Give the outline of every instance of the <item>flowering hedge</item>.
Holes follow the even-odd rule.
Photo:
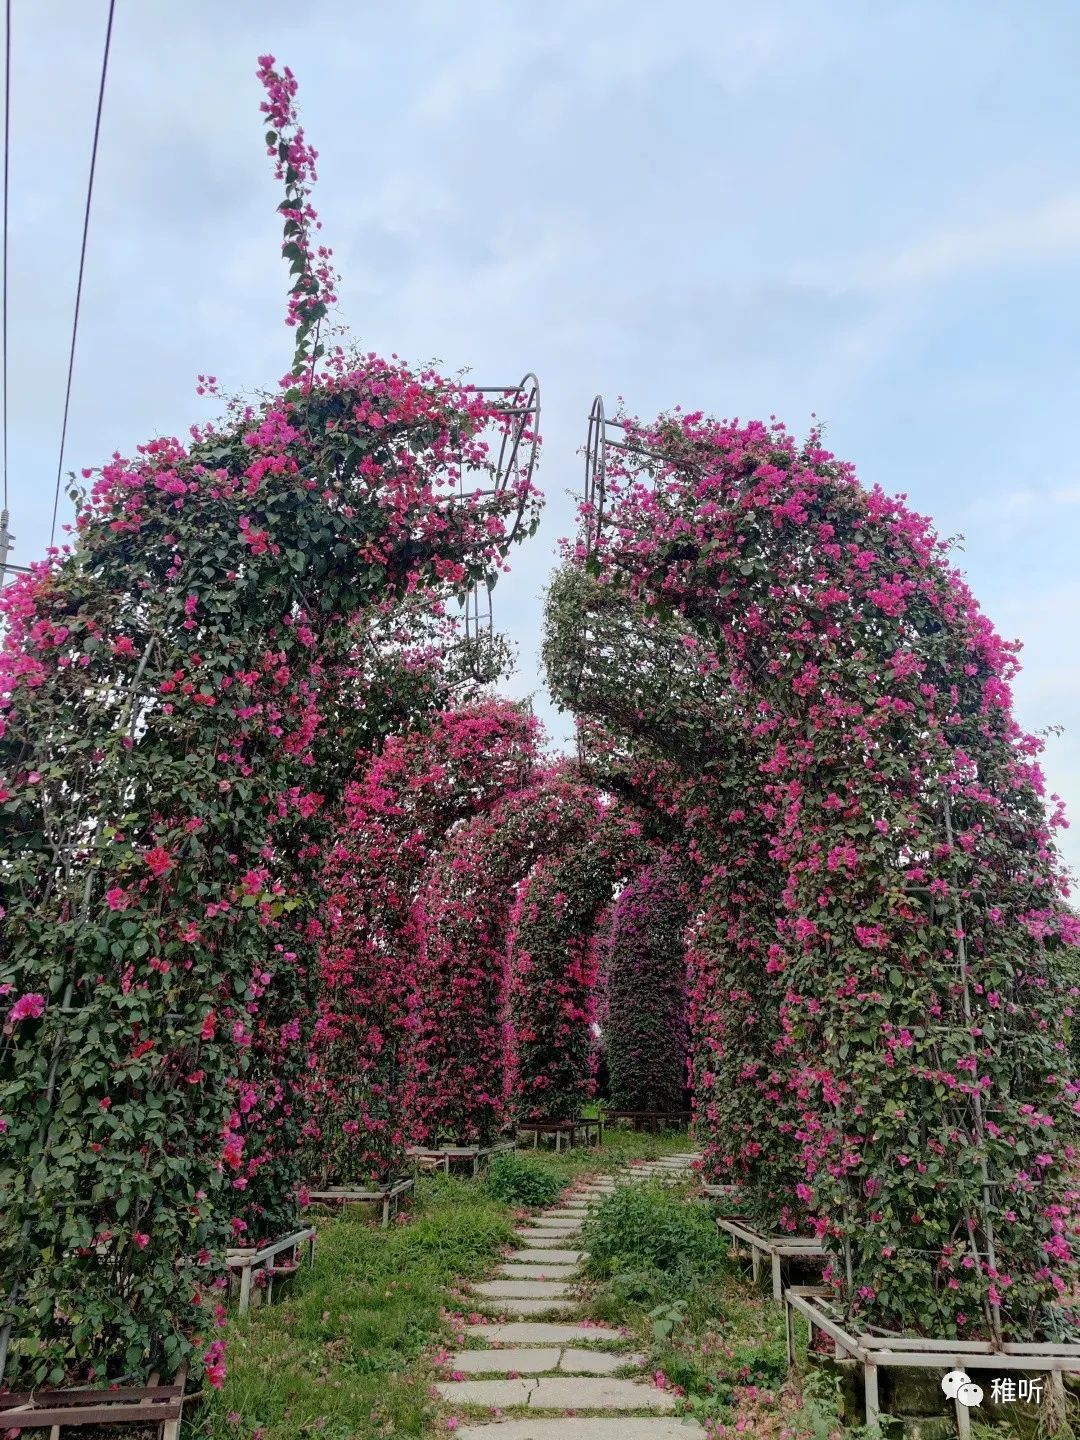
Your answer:
[[[677,1111],[683,1108],[687,1074],[687,978],[684,936],[688,915],[686,888],[671,862],[663,858],[634,877],[618,896],[603,946],[603,973],[607,1004],[602,1036],[607,1059],[611,1106],[615,1109]]]
[[[541,858],[593,834],[603,819],[596,792],[564,767],[536,773],[531,782],[458,830],[434,863],[416,909],[425,942],[418,961],[419,989],[424,998],[413,1034],[409,1065],[416,1143],[491,1144],[511,1117],[512,1082],[516,1067],[513,1036],[509,1026],[508,940],[515,889]]]
[[[506,791],[518,789],[532,771],[537,747],[538,723],[515,704],[491,701],[435,716],[428,729],[389,739],[359,780],[346,787],[339,836],[329,853],[322,883],[326,896],[317,1021],[312,1040],[309,1082],[313,1109],[306,1127],[308,1176],[319,1184],[384,1183],[402,1173],[407,1124],[414,1108],[412,1075],[405,1064],[409,1038],[415,1027],[440,1029],[447,1019],[437,998],[418,982],[416,958],[423,944],[423,928],[414,904],[427,861],[454,825],[496,804]]]
[[[790,1203],[817,1215],[849,1307],[877,1323],[946,1334],[1045,1335],[1056,1325],[1049,1305],[1074,1284],[1076,1238],[1068,1199],[1078,1101],[1061,1023],[1071,1014],[1062,954],[1076,936],[1050,837],[1061,807],[1045,810],[1035,742],[1018,730],[1010,710],[1015,651],[996,636],[925,521],[878,491],[868,491],[812,437],[800,448],[780,429],[677,415],[645,427],[629,422],[630,447],[610,462],[607,516],[590,555],[581,543],[570,563],[596,593],[596,615],[633,614],[680,640],[689,662],[666,678],[688,709],[676,734],[658,736],[655,716],[609,694],[605,663],[580,620],[559,624],[555,681],[567,701],[589,706],[641,760],[661,751],[689,779],[711,750],[711,772],[695,785],[695,833],[708,869],[708,913],[698,931],[695,1006],[699,1076],[710,1073],[704,1120],[717,1126],[716,1096],[738,1094],[752,1115],[770,1090],[797,1123],[768,1132],[769,1162],[799,1175]],[[737,870],[724,830],[748,824],[753,874]],[[738,1009],[761,1014],[761,1040],[746,1054]],[[714,1136],[718,1150],[746,1148],[738,1128]],[[746,977],[736,981],[732,936]]]
[[[595,1030],[601,917],[612,901],[615,885],[642,863],[641,827],[631,819],[608,812],[594,832],[556,854],[545,856],[521,886],[512,911],[510,941],[511,1003],[516,1049],[516,1091],[520,1118],[554,1120],[578,1117],[583,1103],[594,1095],[597,1048]]]
[[[173,1373],[184,1359],[199,1354],[211,1385],[221,1381],[221,1342],[212,1340],[223,1250],[242,1202],[265,1183],[259,1224],[289,1217],[295,1127],[283,1054],[305,1055],[306,996],[314,978],[322,818],[347,778],[346,763],[392,725],[393,701],[365,689],[366,655],[399,606],[446,596],[493,575],[506,549],[501,526],[524,498],[510,489],[456,499],[459,467],[487,466],[479,436],[494,414],[478,394],[372,356],[355,365],[337,352],[322,373],[289,377],[286,390],[181,440],[161,438],[103,466],[79,512],[75,545],[3,591],[6,633],[0,658],[0,874],[3,878],[0,1064],[0,1254],[8,1383],[42,1384]],[[304,192],[312,158],[294,134],[281,163],[289,196]],[[275,121],[283,130],[293,119],[267,66]]]

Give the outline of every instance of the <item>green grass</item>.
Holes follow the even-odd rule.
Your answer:
[[[461,1278],[480,1279],[512,1238],[513,1212],[475,1182],[439,1177],[423,1181],[412,1219],[385,1232],[352,1215],[321,1224],[315,1269],[297,1276],[285,1300],[229,1323],[228,1374],[224,1387],[193,1419],[194,1429],[216,1440],[246,1440],[259,1429],[268,1440],[344,1440],[424,1435],[437,1407],[428,1394],[433,1375],[427,1352],[447,1334],[440,1315],[448,1300],[445,1288]]]

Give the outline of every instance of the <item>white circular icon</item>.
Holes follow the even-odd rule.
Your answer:
[[[984,1397],[984,1392],[977,1383],[968,1380],[959,1387],[956,1393],[956,1399],[964,1406],[971,1407],[980,1405]]]
[[[962,1370],[957,1369],[949,1372],[941,1381],[941,1387],[947,1398],[952,1399],[956,1397],[961,1386],[969,1383],[969,1376]]]

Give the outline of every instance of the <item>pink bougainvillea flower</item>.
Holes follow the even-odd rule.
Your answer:
[[[171,871],[174,867],[174,860],[166,849],[159,846],[149,851],[144,857],[145,863],[155,877],[160,878]]]
[[[45,996],[36,992],[29,992],[20,997],[11,1007],[8,1016],[9,1021],[18,1022],[23,1020],[40,1018],[45,1008]]]

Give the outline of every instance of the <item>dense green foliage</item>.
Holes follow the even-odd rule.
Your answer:
[[[728,1248],[718,1231],[710,1207],[688,1203],[682,1189],[652,1184],[633,1183],[619,1186],[587,1222],[583,1235],[583,1247],[588,1250],[587,1274],[604,1279],[624,1270],[648,1268],[666,1272],[680,1270],[704,1274],[723,1262]]]
[[[491,1162],[486,1179],[487,1189],[496,1197],[512,1205],[538,1208],[551,1205],[559,1195],[564,1183],[539,1161],[512,1153],[496,1156]]]

